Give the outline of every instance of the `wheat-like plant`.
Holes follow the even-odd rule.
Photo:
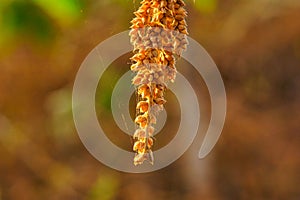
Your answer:
[[[146,159],[153,165],[153,157],[152,148],[154,140],[153,136],[154,130],[153,124],[156,124],[156,117],[158,113],[164,109],[163,106],[166,102],[164,98],[164,93],[167,88],[167,83],[175,81],[177,71],[175,67],[175,56],[181,56],[182,52],[186,49],[187,43],[186,35],[188,35],[185,18],[187,14],[184,8],[185,4],[182,0],[143,0],[138,10],[134,12],[135,17],[131,22],[132,24],[130,33],[131,41],[134,47],[134,55],[131,59],[132,62],[131,69],[136,74],[131,83],[137,87],[137,111],[135,121],[138,127],[133,136],[134,140],[133,150],[137,153],[134,158],[134,165],[142,164]]]

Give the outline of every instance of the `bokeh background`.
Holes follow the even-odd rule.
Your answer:
[[[210,101],[205,84],[201,78],[186,61],[180,60],[177,65],[179,71],[187,77],[196,91],[200,101],[202,119],[198,136],[190,148],[179,160],[162,170],[145,174],[129,174],[116,171],[105,166],[90,155],[81,142],[76,132],[72,117],[71,98],[73,82],[80,65],[89,52],[104,39],[127,29],[134,12],[139,6],[139,1],[125,0],[0,0],[0,200],[73,199],[107,200],[114,199],[134,200],[195,199],[300,199],[300,19],[300,0],[194,0],[187,1],[188,19],[190,36],[199,41],[216,62],[223,77],[227,93],[228,107],[227,118],[223,132],[213,152],[202,161],[196,157],[209,122],[210,112]],[[129,52],[115,61],[108,69],[100,81],[96,97],[97,113],[100,121],[112,142],[125,149],[130,150],[132,143],[129,136],[118,129],[111,115],[110,106],[110,95],[118,78],[129,69]],[[178,127],[178,104],[172,92],[168,92],[166,108],[169,116],[165,128],[157,137],[155,148],[160,148],[171,140]],[[131,109],[134,116],[134,97],[133,95]]]

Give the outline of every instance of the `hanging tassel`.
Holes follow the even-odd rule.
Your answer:
[[[138,96],[137,111],[135,121],[138,127],[133,136],[135,141],[132,150],[136,152],[134,159],[134,165],[142,164],[147,159],[152,165],[154,161],[152,150],[154,140],[153,136],[154,132],[154,127],[158,113],[164,109],[163,106],[166,102],[164,95],[167,88],[167,83],[175,81],[177,71],[175,67],[175,56],[180,57],[182,53],[187,47],[187,25],[185,20],[187,13],[184,8],[185,4],[182,0],[143,0],[138,10],[134,12],[135,17],[131,22],[132,26],[130,32],[131,42],[134,47],[133,52],[136,54],[131,58],[132,64],[130,68],[136,74],[131,83],[136,86]]]

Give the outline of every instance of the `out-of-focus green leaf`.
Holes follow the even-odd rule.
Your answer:
[[[102,76],[99,82],[99,83],[96,95],[96,106],[99,110],[101,108],[107,111],[110,111],[111,107],[111,97],[114,87],[115,84],[117,83],[120,73],[112,68],[110,69],[105,71]]]
[[[80,0],[59,0],[55,1],[51,0],[32,0],[50,16],[57,21],[60,25],[65,26],[70,24],[80,17],[82,8],[82,1]]]
[[[101,175],[93,186],[90,192],[88,200],[97,200],[99,199],[104,200],[110,200],[115,199],[115,194],[117,190],[118,184],[118,180],[115,176],[107,175]]]
[[[195,8],[203,13],[208,14],[215,12],[217,8],[218,2],[218,0],[195,0],[195,3],[194,4]]]
[[[2,36],[8,37],[15,34],[24,35],[28,34],[33,36],[39,39],[47,39],[51,37],[54,33],[50,19],[35,5],[33,3],[22,1],[14,1],[7,5],[3,10],[1,18],[1,23],[3,30]]]
[[[61,0],[57,1],[47,0],[33,0],[29,1],[21,0],[0,0],[0,45],[4,44],[11,39],[16,35],[23,37],[31,36],[33,38],[40,40],[44,42],[49,39],[53,38],[56,28],[56,24],[62,27],[66,27],[74,22],[81,16],[83,5],[83,0]]]
[[[71,94],[71,90],[68,88],[63,88],[61,89],[51,93],[48,97],[46,107],[47,105],[47,108],[51,114],[51,118],[52,122],[51,124],[53,128],[53,134],[56,138],[60,139],[69,137],[72,133],[73,127],[72,113]]]

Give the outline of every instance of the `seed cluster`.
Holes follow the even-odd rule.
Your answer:
[[[131,30],[130,32],[131,38],[131,42],[133,45],[135,50],[142,49],[152,48],[157,49],[163,49],[166,51],[172,52],[176,55],[180,56],[182,53],[187,47],[188,42],[187,41],[185,31],[186,33],[186,29],[184,29],[183,33],[178,30],[165,29],[165,27],[161,27],[158,25],[155,27],[150,27],[136,28]]]
[[[163,110],[163,105],[167,102],[164,98],[164,93],[168,82],[174,82],[176,77],[175,56],[181,56],[182,52],[186,49],[188,44],[186,36],[188,33],[187,31],[185,18],[187,14],[184,8],[185,4],[182,0],[143,0],[139,9],[135,13],[135,18],[130,22],[132,23],[130,35],[135,54],[131,59],[132,62],[131,69],[136,74],[131,83],[137,87],[138,100],[137,107],[137,115],[135,121],[138,127],[133,136],[135,140],[133,149],[136,153],[134,160],[135,165],[141,164],[146,160],[153,164],[153,155],[151,150],[153,145],[154,139],[153,137],[154,129],[153,125],[156,124],[156,117],[159,112]]]
[[[182,0],[143,0],[139,9],[135,12],[136,18],[133,19],[131,28],[142,28],[148,25],[152,27],[157,27],[157,26],[165,28],[171,30],[177,30],[183,34],[187,34],[186,23],[185,18],[187,14],[184,8],[185,4]]]

